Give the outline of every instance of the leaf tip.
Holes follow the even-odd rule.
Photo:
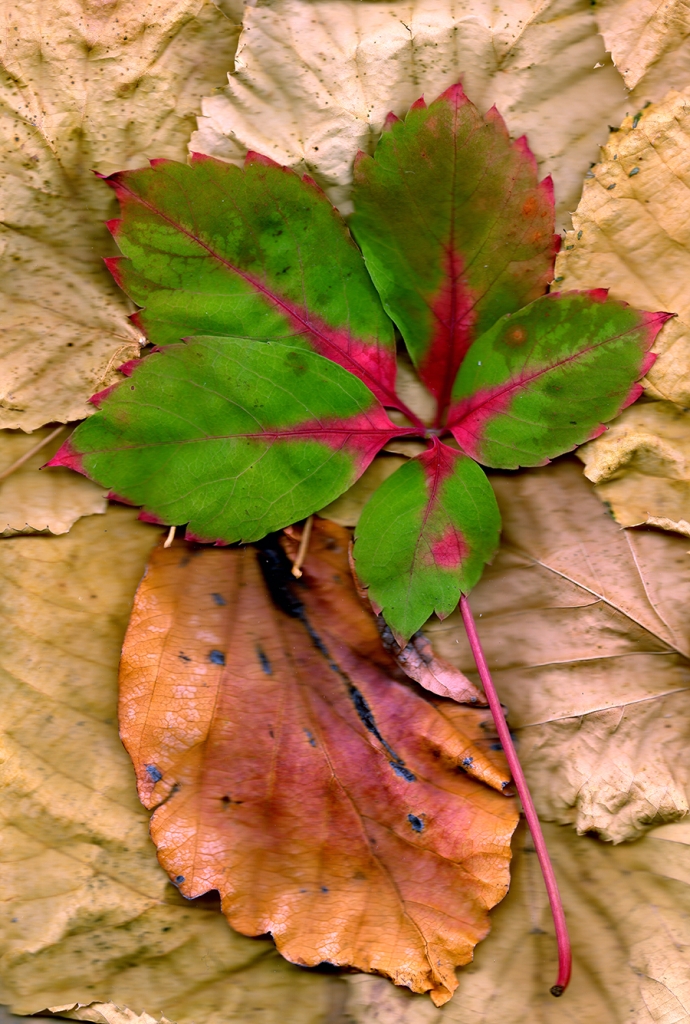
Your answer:
[[[400,122],[400,118],[392,111],[389,111],[385,119],[383,127],[383,132],[390,130],[393,126],[395,124]]]
[[[105,257],[102,259],[118,287],[123,288],[123,280],[119,265],[126,257],[117,256],[113,257]]]
[[[137,357],[126,361],[117,368],[119,373],[128,378],[131,377],[135,369],[144,361],[144,357]]]
[[[160,526],[165,526],[169,525],[153,514],[142,509],[138,515],[138,520],[150,524]]]
[[[88,403],[92,405],[97,409],[99,409],[103,403],[110,395],[114,389],[118,387],[120,382],[116,382],[97,393],[96,393],[88,399]]]
[[[494,104],[487,112],[484,118],[485,124],[490,125],[500,132],[500,134],[507,138],[509,137],[508,130],[503,117]]]
[[[410,107],[410,111],[415,110],[423,110],[427,109],[427,105],[423,95],[414,101]]]
[[[125,505],[129,507],[135,507],[136,503],[121,495],[120,495],[113,491],[109,491],[107,496],[108,500],[116,502]]]
[[[281,168],[280,164],[271,158],[250,149],[245,156],[244,165],[245,169],[250,166],[257,165],[268,167]]]
[[[452,85],[441,94],[436,102],[444,102],[449,103],[458,107],[469,102],[461,83],[457,82]]]
[[[513,140],[512,146],[516,153],[528,163],[532,171],[536,174],[537,168],[537,163],[536,158],[529,145],[526,134]],[[547,181],[552,182],[549,178],[540,183],[540,188]],[[553,191],[553,186],[551,182],[551,188]]]
[[[73,470],[82,474],[87,475],[83,465],[83,455],[75,450],[72,443],[72,439],[70,436],[61,446],[52,458],[46,463],[44,468],[53,468],[64,467]]]
[[[174,162],[166,158],[150,158],[149,163],[150,167],[154,169],[162,165],[173,163]]]

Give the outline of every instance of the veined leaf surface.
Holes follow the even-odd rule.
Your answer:
[[[130,378],[102,395],[99,412],[80,425],[50,464],[74,467],[112,490],[114,496],[144,507],[144,515],[167,524],[189,523],[189,535],[209,541],[251,541],[305,517],[342,493],[362,474],[378,450],[401,429],[394,426],[373,394],[354,376],[321,356],[289,345],[212,337],[167,347],[143,360]]]
[[[225,915],[236,930],[248,935],[271,933],[284,957],[308,967],[323,962],[377,972],[445,1004],[457,985],[454,967],[471,961],[474,945],[489,932],[488,911],[507,891],[511,836],[518,818],[515,801],[502,795],[509,778],[501,751],[492,750],[489,711],[431,698],[401,679],[399,666],[381,642],[374,617],[359,599],[348,566],[349,532],[317,519],[299,586],[277,537],[269,538],[258,553],[253,547],[191,550],[180,542],[156,551],[140,586],[124,646],[120,680],[120,732],[135,764],[141,800],[155,811],[150,827],[161,863],[187,898],[218,889]]]
[[[467,593],[480,578],[484,565],[493,555],[499,543],[500,516],[492,488],[480,467],[471,459],[435,439],[431,449],[409,461],[389,477],[377,490],[364,508],[357,527],[354,554],[357,572],[375,607],[379,607],[397,638],[407,640],[434,611],[442,619],[455,609],[461,593]]]
[[[395,405],[395,349],[392,325],[384,312],[360,254],[339,214],[314,183],[256,154],[249,154],[243,169],[204,156],[193,156],[191,165],[156,160],[150,168],[117,173],[106,179],[120,199],[122,218],[109,225],[124,256],[107,260],[116,280],[142,309],[135,318],[151,342],[157,345],[176,343],[184,337],[215,335],[290,342],[328,357],[360,377],[386,405]]]
[[[605,290],[546,295],[517,313],[505,316],[474,344],[461,367],[453,389],[449,425],[456,440],[468,455],[487,466],[504,469],[539,466],[603,432],[605,423],[638,398],[643,389],[638,382],[656,358],[649,351],[660,328],[671,314],[643,312],[608,298]]]
[[[373,158],[360,154],[355,166],[353,230],[386,308],[399,327],[422,380],[438,398],[441,414],[447,405],[454,378],[470,344],[504,314],[515,311],[544,293],[550,280],[558,241],[554,231],[553,191],[550,178],[538,183],[536,162],[523,137],[511,142],[500,114],[493,107],[483,118],[456,84],[431,105],[415,104],[403,122],[395,119],[379,143]]]

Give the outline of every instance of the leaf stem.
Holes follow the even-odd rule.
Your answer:
[[[501,707],[478,636],[474,619],[466,596],[462,594],[460,602],[462,616],[472,652],[505,755],[513,778],[534,843],[548,896],[555,928],[558,950],[558,974],[556,983],[550,990],[552,995],[561,996],[569,983],[572,964],[571,948],[563,906],[555,875],[541,828],[538,816]]]

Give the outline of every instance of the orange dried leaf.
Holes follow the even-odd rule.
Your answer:
[[[156,550],[138,592],[122,656],[120,717],[122,738],[135,764],[141,800],[154,811],[151,828],[161,862],[186,897],[219,889],[224,913],[235,929],[250,936],[271,932],[283,956],[301,965],[329,963],[381,973],[443,1005],[457,986],[453,968],[471,961],[474,945],[489,932],[488,910],[503,898],[509,882],[510,839],[518,818],[515,803],[500,794],[508,778],[501,752],[492,750],[493,730],[487,710],[428,699],[407,679],[382,645],[373,615],[362,607],[347,568],[348,531],[318,519],[300,582],[288,585],[289,563],[282,550],[195,548],[182,542]],[[272,563],[272,598],[258,563]]]

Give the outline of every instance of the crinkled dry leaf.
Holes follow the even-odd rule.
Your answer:
[[[686,952],[690,941],[690,825],[683,823],[659,827],[638,842],[613,847],[590,836],[578,836],[568,829],[548,824],[543,828],[565,903],[574,952],[573,979],[562,1001],[553,1000],[548,990],[555,968],[555,942],[546,898],[529,835],[516,836],[510,893],[493,914],[492,941],[477,948],[474,962],[459,973],[459,987],[454,999],[439,1011],[425,1004],[421,997],[410,996],[379,979],[357,976],[347,979],[351,992],[346,1005],[350,1020],[359,1024],[560,1024],[685,1024],[690,997]]]
[[[636,404],[615,421],[597,443],[584,446],[578,454],[584,463],[586,476],[597,485],[598,496],[609,505],[617,521],[625,527],[645,524],[690,535],[690,417],[687,412],[668,401]]]
[[[93,1024],[171,1024],[163,1014],[158,1019],[145,1012],[138,1014],[125,1007],[120,1007],[112,1003],[93,1002],[87,1005],[77,1004],[67,1004],[63,1006],[49,1007],[50,1011],[64,1018],[93,1022]]]
[[[665,405],[641,404],[628,409],[605,435],[580,449],[590,480],[607,486],[601,493],[623,525],[646,522],[684,531],[681,520],[688,520],[687,499],[690,489],[690,464],[685,455],[690,437],[690,335],[690,292],[687,285],[690,274],[690,88],[682,93],[670,93],[664,102],[626,120],[602,150],[602,159],[585,185],[581,200],[556,265],[556,279],[564,289],[608,286],[613,296],[649,309],[666,309],[679,315],[662,330],[654,347],[659,357],[647,377],[648,395]]]
[[[665,83],[664,89],[683,87],[690,77],[690,7],[686,0],[605,0],[598,8],[597,18],[607,49],[610,53],[627,86],[632,90],[642,81],[642,88],[649,87],[650,82],[642,80],[648,72],[653,82]]]
[[[55,534],[65,534],[80,517],[105,512],[107,507],[106,492],[85,478],[61,469],[40,472],[41,468],[60,446],[65,437],[64,433],[44,446],[4,480],[0,479],[0,538],[19,533],[31,533],[45,531]],[[48,427],[28,435],[22,432],[0,431],[0,474],[25,455],[43,439],[50,436],[52,432]]]
[[[84,518],[64,537],[14,537],[0,543],[2,598],[0,665],[3,707],[0,755],[3,914],[0,926],[0,999],[16,1012],[30,1013],[68,1004],[113,1001],[118,1006],[187,1024],[222,1024],[230,1020],[284,1024],[286,1006],[300,1024],[322,1024],[340,997],[339,979],[305,972],[283,961],[269,940],[250,940],[230,930],[215,901],[188,904],[167,881],[148,836],[148,817],[138,802],[132,768],[116,732],[117,662],[133,596],[151,547],[161,532],[137,521],[134,510],[113,507],[103,516]]]
[[[389,111],[402,114],[423,92],[432,100],[458,79],[480,107],[499,106],[513,135],[526,133],[543,171],[554,176],[561,214],[572,208],[579,194],[581,179],[609,122],[615,123],[628,107],[621,80],[606,56],[589,0],[519,0],[499,9],[489,0],[420,0],[404,2],[270,0],[247,9],[234,73],[225,89],[204,100],[199,129],[192,138],[191,149],[237,162],[248,148],[309,171],[343,209],[347,211],[353,159],[359,148],[371,153]]]
[[[217,888],[227,920],[244,935],[271,933],[284,957],[308,967],[324,962],[379,973],[445,1004],[456,987],[454,968],[471,960],[475,944],[489,932],[488,910],[504,897],[509,877],[510,841],[517,822],[515,802],[502,794],[508,779],[503,755],[493,750],[492,724],[489,710],[432,700],[406,680],[382,644],[374,615],[360,600],[347,567],[350,533],[332,522],[316,520],[299,584],[290,574],[291,562],[274,538],[256,548],[195,548],[180,541],[154,552],[138,591],[123,650],[120,683],[120,734],[134,762],[141,802],[155,810],[150,827],[161,862],[185,896],[195,897]],[[297,542],[286,538],[285,545],[296,555]]]
[[[509,709],[511,725],[519,730],[521,757],[541,816],[563,823],[574,823],[580,832],[595,831],[616,842],[641,835],[651,824],[675,820],[687,813],[690,766],[686,754],[690,729],[687,694],[690,687],[690,559],[687,539],[653,530],[622,531],[607,514],[571,458],[543,469],[492,478],[505,523],[501,551],[470,598],[500,696]],[[456,615],[427,629],[435,650],[472,677],[472,657],[459,619]]]
[[[31,430],[47,422],[77,419],[88,414],[87,398],[115,378],[112,369],[138,351],[139,333],[127,319],[130,306],[111,280],[100,258],[114,251],[103,222],[113,213],[110,191],[92,174],[145,164],[148,157],[183,158],[191,124],[201,96],[224,79],[233,57],[239,27],[209,0],[125,0],[114,7],[84,0],[63,0],[47,5],[39,0],[3,0],[0,58],[4,71],[0,82],[0,180],[3,196],[0,214],[1,291],[5,301],[0,326],[0,426]]]

